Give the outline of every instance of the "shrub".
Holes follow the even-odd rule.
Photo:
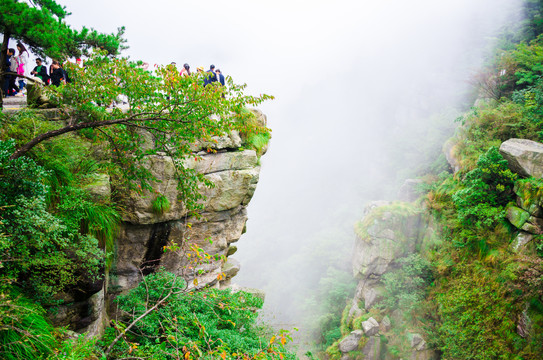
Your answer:
[[[480,228],[484,226],[489,227],[494,225],[504,217],[504,207],[513,197],[513,185],[518,175],[511,172],[508,168],[507,162],[501,155],[496,147],[491,147],[486,153],[480,156],[475,169],[466,174],[464,181],[464,187],[455,193],[452,198],[457,210],[459,220],[466,226],[474,225],[475,227]]]
[[[5,236],[0,239],[0,259],[4,266],[0,270],[0,278],[16,280],[26,290],[36,298],[49,301],[54,294],[78,283],[96,280],[103,256],[94,237],[81,234],[80,223],[83,218],[85,204],[80,196],[64,197],[56,214],[49,212],[46,199],[49,189],[43,182],[47,172],[28,157],[10,160],[9,156],[14,147],[14,141],[0,141],[0,208],[3,208],[0,230]],[[78,207],[80,216],[71,217],[66,212],[71,206]]]
[[[180,353],[187,359],[217,359],[223,354],[225,358],[249,357],[258,356],[262,358],[271,358],[281,352],[286,359],[295,358],[293,354],[285,353],[283,347],[289,335],[281,333],[270,340],[262,338],[262,334],[255,323],[257,316],[256,310],[262,307],[263,300],[251,294],[243,292],[233,293],[229,290],[221,290],[211,289],[200,292],[187,291],[185,281],[173,274],[160,271],[146,277],[140,285],[127,294],[117,297],[118,308],[129,315],[128,323],[142,315],[153,306],[160,305],[137,322],[127,335],[123,344],[117,343],[111,354],[114,358],[128,352],[135,356],[159,358],[176,358]],[[123,329],[125,325],[119,323],[116,328]],[[159,302],[167,296],[167,301]]]
[[[476,263],[469,265],[457,264],[456,269],[436,296],[439,307],[439,313],[441,317],[441,324],[439,328],[439,335],[444,358],[451,359],[471,359],[475,360],[492,359],[509,359],[521,349],[524,342],[516,332],[516,325],[515,318],[519,309],[515,308],[515,300],[505,286],[497,280],[498,276],[491,271]]]
[[[408,313],[414,313],[419,306],[421,302],[425,297],[427,288],[433,280],[430,263],[418,254],[412,254],[397,261],[401,267],[394,271],[385,273],[382,278],[385,291],[383,295],[383,300],[376,306],[386,308],[393,310],[397,308]]]

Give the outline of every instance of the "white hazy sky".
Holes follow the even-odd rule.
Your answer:
[[[293,301],[292,292],[301,286],[288,281],[309,281],[299,276],[312,273],[300,264],[295,277],[283,274],[291,254],[302,255],[317,229],[334,222],[332,215],[338,208],[346,209],[346,228],[332,228],[332,232],[350,232],[357,213],[370,194],[379,195],[379,182],[401,169],[391,168],[390,159],[402,134],[413,150],[430,141],[428,133],[413,129],[431,129],[435,124],[428,120],[428,114],[456,104],[466,88],[469,77],[481,62],[484,49],[507,17],[518,13],[519,0],[312,0],[232,0],[228,1],[136,0],[59,0],[73,14],[66,20],[76,28],[84,25],[105,32],[114,32],[118,26],[125,26],[129,49],[124,54],[151,63],[189,63],[192,69],[213,63],[238,83],[249,83],[249,92],[273,94],[277,99],[262,106],[273,132],[270,150],[262,159],[262,171],[257,191],[249,209],[248,233],[240,240],[237,257],[243,262],[238,282],[267,289],[271,308]],[[268,280],[282,273],[279,285],[287,294]],[[413,159],[400,165],[409,168],[417,165]]]

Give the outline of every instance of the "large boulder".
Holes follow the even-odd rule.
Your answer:
[[[385,316],[382,320],[379,327],[379,330],[384,333],[390,331],[392,327],[390,319],[388,316]]]
[[[530,213],[520,208],[513,205],[514,204],[509,204],[506,209],[506,218],[516,227],[520,229],[526,222],[530,217]]]
[[[346,337],[342,340],[340,342],[338,345],[339,350],[343,353],[345,353],[356,350],[358,348],[359,342],[363,335],[364,334],[362,330],[356,330],[354,331],[353,331]]]
[[[543,144],[530,140],[513,138],[502,143],[499,150],[503,157],[508,161],[509,167],[512,171],[524,177],[529,177],[531,176],[539,178],[543,177]]]
[[[513,252],[518,253],[522,252],[532,241],[534,239],[534,235],[526,232],[521,231],[511,243],[510,248]]]
[[[379,323],[372,317],[371,317],[366,321],[362,322],[362,328],[366,336],[373,336],[378,334],[379,332]]]
[[[408,335],[410,342],[410,347],[418,351],[425,350],[426,350],[427,345],[425,340],[424,339],[420,334],[416,333],[412,333]]]
[[[28,107],[35,108],[45,109],[54,108],[58,107],[58,104],[44,94],[44,84],[40,79],[36,78],[33,80],[28,80],[26,85],[27,93],[27,101]]]

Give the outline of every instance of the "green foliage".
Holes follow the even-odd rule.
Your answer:
[[[59,210],[70,210],[70,204],[79,211],[80,216],[72,218],[62,211],[58,217],[48,211],[46,200],[48,188],[43,182],[46,172],[31,159],[23,158],[12,160],[8,159],[14,148],[14,141],[0,141],[0,205],[3,209],[0,230],[5,236],[0,239],[0,260],[3,266],[0,270],[0,278],[16,280],[26,289],[30,289],[35,297],[49,300],[54,294],[78,283],[96,279],[103,255],[98,248],[96,238],[80,234],[80,223],[89,203],[83,202],[81,197],[74,196],[63,198],[64,202],[60,203]]]
[[[169,211],[170,207],[170,203],[168,199],[163,195],[162,194],[158,194],[154,200],[152,202],[152,206],[153,212],[160,215],[164,213]]]
[[[336,341],[326,349],[326,353],[329,357],[330,360],[338,360],[341,358],[342,354],[339,349],[338,347],[339,341]]]
[[[406,313],[414,313],[420,306],[427,293],[427,288],[433,280],[433,275],[431,269],[431,265],[428,260],[415,253],[408,256],[397,261],[401,268],[394,271],[385,273],[382,278],[385,291],[383,295],[383,300],[376,306],[386,308],[390,310],[399,309]]]
[[[63,341],[47,359],[48,360],[95,360],[104,359],[103,354],[97,345],[98,339],[94,337],[88,338],[84,335],[80,335],[75,338],[68,338]]]
[[[397,229],[402,229],[409,217],[418,214],[422,210],[414,204],[405,202],[394,202],[394,203],[373,208],[370,213],[367,214],[362,221],[358,221],[354,227],[357,234],[361,239],[369,241],[370,237],[367,230],[372,227],[377,221],[383,219],[386,213],[387,220],[387,224],[395,224],[390,226]]]
[[[517,310],[515,300],[503,284],[496,281],[496,274],[476,263],[471,265],[458,265],[454,273],[448,278],[448,282],[442,288],[437,297],[442,324],[440,330],[441,349],[445,358],[456,359],[512,359],[512,354],[517,354],[525,342],[516,332],[515,314]]]
[[[43,355],[51,354],[56,344],[53,327],[47,321],[45,317],[45,311],[39,305],[28,299],[22,296],[20,292],[13,288],[7,289],[4,284],[0,284],[0,358],[7,360],[21,360],[36,359]]]
[[[258,119],[254,112],[246,108],[242,109],[243,118],[238,119],[235,125],[235,129],[239,131],[241,137],[243,142],[243,146],[255,150],[260,157],[264,152],[271,138],[271,129],[266,127],[262,120]]]
[[[259,156],[262,155],[263,152],[265,148],[269,142],[271,138],[271,133],[267,132],[263,133],[255,134],[252,134],[248,135],[246,139],[246,146],[255,150]]]
[[[164,68],[157,69],[155,73],[144,70],[138,64],[127,59],[111,59],[98,51],[87,61],[85,70],[75,66],[69,69],[73,83],[56,89],[47,89],[48,95],[70,115],[73,124],[39,134],[17,148],[12,158],[20,157],[50,138],[57,140],[60,134],[84,130],[86,137],[99,144],[106,144],[109,148],[101,151],[108,151],[111,164],[108,169],[119,190],[153,191],[153,182],[157,180],[149,169],[149,159],[154,155],[167,155],[171,157],[178,182],[179,198],[189,210],[202,209],[201,195],[198,189],[199,183],[211,185],[202,175],[184,165],[184,159],[192,154],[194,144],[202,141],[214,144],[216,137],[237,129],[247,128],[250,133],[260,134],[269,133],[269,129],[256,124],[253,113],[244,108],[249,105],[254,106],[273,97],[266,95],[255,97],[243,94],[246,85],[235,85],[229,77],[226,86],[203,86],[203,75],[183,77]],[[125,112],[118,108],[108,108],[120,95],[128,97],[129,110]]]
[[[504,207],[508,202],[512,200],[513,193],[512,189],[517,176],[509,170],[507,162],[501,155],[496,147],[491,147],[486,153],[480,156],[475,169],[466,174],[463,188],[455,193],[452,198],[457,210],[460,222],[466,226],[473,226],[480,228],[484,226],[488,227],[494,225],[504,217]]]
[[[352,278],[351,273],[331,267],[326,270],[326,275],[319,280],[318,287],[306,306],[312,315],[313,321],[310,325],[314,333],[320,334],[315,340],[320,350],[328,348],[332,343],[341,338],[342,334],[340,330],[342,314],[346,307],[346,301],[353,296],[356,285]],[[318,318],[313,314],[319,314]]]
[[[511,56],[512,56],[517,68],[515,75],[517,78],[517,85],[524,85],[522,84],[530,85],[534,84],[543,74],[543,36],[539,35],[535,40],[533,40],[528,44],[523,42],[518,45],[515,50],[511,52]]]
[[[286,359],[293,359],[295,355],[286,353],[283,346],[289,335],[283,332],[268,341],[262,338],[259,329],[255,324],[257,316],[256,310],[262,307],[263,300],[248,293],[241,292],[233,293],[228,290],[219,290],[211,289],[199,292],[188,291],[183,280],[170,273],[163,271],[147,276],[140,285],[129,293],[118,297],[117,302],[121,310],[130,315],[128,322],[136,319],[167,296],[167,300],[136,323],[126,337],[124,343],[118,343],[111,354],[114,358],[121,357],[128,351],[134,356],[162,359],[178,358],[179,354],[187,359],[218,359],[223,353],[225,359],[245,358],[274,359],[280,351]],[[123,329],[126,325],[118,323],[116,328]]]
[[[53,0],[30,2],[4,1],[0,2],[0,33],[8,34],[15,39],[23,41],[28,44],[34,53],[60,59],[70,56],[79,56],[90,48],[98,47],[106,50],[113,55],[117,54],[122,47],[124,28],[119,29],[118,34],[112,35],[101,34],[95,31],[84,28],[80,31],[73,30],[63,21],[68,14],[64,6],[60,5]]]

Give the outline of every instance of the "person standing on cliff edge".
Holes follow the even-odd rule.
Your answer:
[[[217,69],[215,72],[217,77],[217,81],[219,81],[219,83],[223,86],[225,85],[225,81],[224,74],[223,76],[220,69]]]
[[[215,65],[211,64],[213,65],[210,65],[210,69],[207,71],[206,72],[206,78],[204,81],[204,86],[208,86],[207,85],[217,81],[217,76],[215,72],[214,73]]]

